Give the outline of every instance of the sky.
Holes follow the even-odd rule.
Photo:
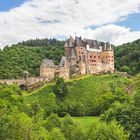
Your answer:
[[[0,0],[0,49],[7,45],[9,45],[20,42],[24,40],[32,39],[37,38],[46,38],[46,37],[50,38],[54,37],[58,39],[67,39],[71,34],[74,38],[75,34],[84,38],[95,39],[101,41],[108,42],[108,41],[115,45],[120,45],[124,43],[131,42],[135,40],[140,38],[140,0]]]

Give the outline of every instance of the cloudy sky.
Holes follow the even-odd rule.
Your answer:
[[[55,37],[60,39],[64,39],[70,36],[70,35],[74,36],[76,32],[77,36],[80,36],[87,38],[96,39],[102,41],[109,41],[114,44],[117,45],[135,40],[140,38],[140,0],[0,0],[0,48],[3,48],[3,46],[12,44],[21,41],[33,38]]]

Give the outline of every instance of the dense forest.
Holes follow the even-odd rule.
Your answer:
[[[134,42],[125,44],[115,47],[115,57],[116,69],[120,71],[125,71],[132,75],[136,74],[140,72],[140,39],[135,41]]]
[[[130,79],[114,74],[111,75],[95,76],[86,76],[77,78],[66,82],[61,78],[57,79],[54,84],[45,85],[41,88],[29,94],[20,90],[17,86],[13,85],[0,85],[0,139],[3,140],[98,140],[96,139],[105,140],[107,139],[112,140],[139,140],[140,138],[140,94],[140,90],[139,86],[140,82],[140,74],[131,79]],[[131,92],[129,87],[132,87]]]
[[[28,70],[31,76],[39,76],[39,70],[42,59],[46,58],[53,59],[55,63],[55,64],[59,64],[61,58],[64,54],[64,41],[60,41],[55,39],[36,39],[32,40],[24,41],[10,47],[6,47],[2,50],[0,52],[0,67],[1,65],[0,72],[0,79],[13,78],[21,78],[24,70]],[[115,62],[116,70],[120,71],[127,72],[131,75],[134,75],[140,72],[140,40],[138,40],[131,43],[124,44],[120,46],[115,47]]]

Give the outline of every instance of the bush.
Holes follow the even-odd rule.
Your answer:
[[[140,124],[139,126],[140,122],[140,108],[139,108],[135,106],[130,104],[126,104],[114,103],[114,105],[107,111],[101,116],[101,119],[105,121],[110,122],[115,119],[123,126],[125,130],[130,132],[130,139],[133,140],[139,140],[140,138]]]
[[[86,134],[85,130],[81,127],[81,125],[75,123],[70,116],[65,116],[63,120],[63,124],[62,131],[63,132],[66,139],[69,140],[85,140],[86,138]]]
[[[103,95],[99,98],[99,103],[98,107],[100,114],[104,113],[106,111],[111,107],[113,103],[117,102],[124,103],[129,103],[130,101],[130,97],[125,93],[123,92],[125,91],[119,90],[115,91],[114,93],[110,92],[108,92]]]
[[[50,131],[54,128],[60,128],[61,130],[62,124],[60,118],[55,114],[51,114],[47,119],[45,124],[45,128],[49,131]]]
[[[106,139],[111,140],[128,140],[129,135],[124,132],[123,128],[119,125],[118,126],[117,122],[114,121],[109,124],[104,123],[102,122],[103,123],[98,123],[94,124],[89,128],[88,135],[88,139],[93,140],[108,140]]]
[[[65,83],[63,78],[58,78],[56,81],[56,82],[53,89],[54,94],[56,95],[59,100],[63,100],[64,98],[68,93],[68,91],[66,83]]]

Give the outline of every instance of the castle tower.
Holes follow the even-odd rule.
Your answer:
[[[40,77],[52,79],[54,78],[55,70],[55,66],[53,60],[47,59],[43,59],[42,63],[40,67]]]
[[[114,51],[112,45],[109,43],[105,43],[104,48],[101,54],[102,62],[102,63],[106,64],[105,71],[109,71],[113,73],[115,69],[114,66]]]
[[[69,58],[74,57],[72,58],[76,57],[75,44],[75,43],[74,39],[70,36],[70,37],[67,42],[66,42],[64,47],[65,49],[65,54],[66,58]]]

